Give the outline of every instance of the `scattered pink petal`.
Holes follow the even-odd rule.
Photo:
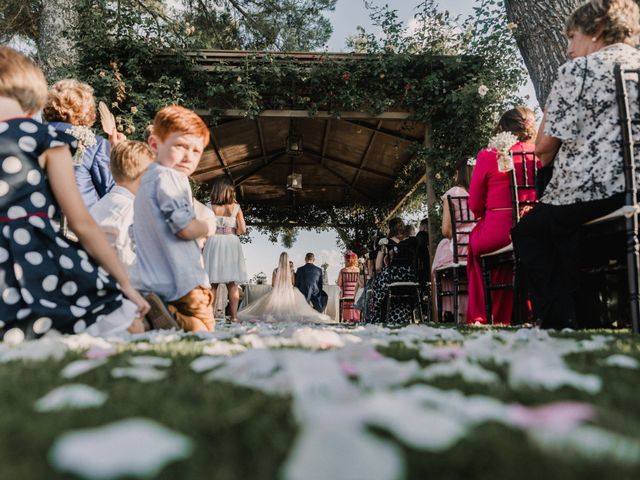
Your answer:
[[[535,407],[528,407],[520,405],[511,405],[507,410],[509,419],[517,426],[527,428],[542,428],[560,431],[566,431],[571,429],[581,423],[595,418],[596,412],[593,406],[588,404],[576,402],[559,402]]]
[[[383,358],[383,355],[381,354],[376,350],[371,350],[368,354],[369,359],[374,360],[379,360]]]
[[[102,359],[110,357],[116,354],[117,352],[116,348],[107,348],[109,349],[101,348],[93,348],[88,350],[86,354],[86,358],[91,359]]]
[[[355,365],[351,363],[346,361],[343,361],[339,363],[340,367],[344,374],[348,376],[349,377],[354,377],[358,376],[358,370]]]

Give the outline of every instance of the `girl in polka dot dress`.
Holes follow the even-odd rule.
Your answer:
[[[76,148],[76,139],[29,118],[45,105],[47,86],[42,72],[28,59],[10,48],[0,46],[0,334],[6,342],[16,343],[27,337],[36,337],[54,329],[63,333],[87,332],[94,335],[111,335],[128,331],[133,333],[143,331],[141,318],[149,309],[149,305],[131,285],[124,268],[84,205],[75,182],[71,153]],[[80,244],[64,239],[52,219],[60,206],[67,218],[71,228],[78,236]]]

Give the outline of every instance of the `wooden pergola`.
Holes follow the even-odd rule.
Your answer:
[[[267,205],[296,205],[339,206],[396,201],[391,213],[396,212],[422,181],[427,183],[428,202],[435,206],[435,194],[429,180],[431,174],[428,163],[421,178],[415,179],[413,188],[400,194],[400,198],[391,198],[395,182],[414,153],[416,143],[430,145],[430,126],[412,120],[412,112],[394,110],[375,115],[360,111],[340,112],[339,116],[326,111],[318,111],[311,116],[307,110],[265,110],[254,118],[248,118],[247,112],[233,108],[218,110],[201,110],[196,112],[211,123],[211,143],[193,176],[196,181],[206,183],[221,175],[227,176],[235,184],[240,202]],[[274,61],[293,61],[312,64],[321,58],[337,61],[371,58],[364,54],[307,53],[272,53],[206,50],[190,53],[197,67],[201,71],[217,71],[225,69],[239,69],[249,60],[267,56]],[[286,150],[287,138],[293,134],[302,138],[302,154],[298,156],[289,155]],[[294,192],[287,189],[287,177],[294,172],[302,176],[302,189]]]
[[[338,118],[328,112],[316,112],[312,118],[307,110],[269,110],[261,112],[255,119],[247,118],[247,112],[236,109],[227,109],[222,111],[222,117],[211,130],[211,148],[206,151],[193,178],[199,182],[208,182],[221,175],[225,175],[236,185],[239,198],[246,203],[279,204],[347,205],[354,203],[367,203],[387,199],[402,168],[412,158],[412,144],[424,142],[426,125],[411,120],[411,111],[388,111],[376,116],[363,112],[341,112]],[[192,53],[200,70],[210,70],[221,66],[232,67],[262,54],[255,52],[221,51],[203,51]],[[300,62],[316,62],[320,55],[311,53],[277,53],[278,62],[293,58]],[[302,156],[288,155],[286,149],[287,139],[292,133],[302,138]],[[287,176],[295,172],[302,176],[302,189],[292,194],[286,187]],[[322,54],[336,60],[368,57],[364,55]],[[197,111],[205,120],[213,114],[209,111]]]

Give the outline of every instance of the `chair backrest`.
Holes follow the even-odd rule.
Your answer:
[[[635,115],[631,111],[629,100],[629,89],[627,85],[629,81],[636,83],[635,89],[640,88],[640,69],[626,69],[617,64],[614,68],[614,73],[616,88],[616,94],[623,143],[622,154],[625,190],[625,205],[632,206],[638,206],[637,196],[636,167],[636,160],[635,149],[639,144],[634,142],[633,125],[640,125],[640,116],[637,114],[640,109],[640,105],[637,106]],[[640,94],[637,99],[640,101]]]
[[[342,287],[341,290],[341,296],[351,296],[355,294],[356,287],[355,287],[358,283],[360,272],[352,272],[342,271],[340,274]]]
[[[452,228],[453,258],[454,263],[459,263],[462,261],[466,261],[468,256],[469,234],[474,224],[478,222],[469,208],[468,201],[468,196],[456,196],[446,195],[450,213]]]
[[[532,151],[523,151],[521,152],[511,152],[513,159],[514,168],[511,172],[510,180],[513,210],[513,224],[515,225],[526,212],[532,208],[538,201],[537,194],[537,178],[541,169],[541,165],[538,159]]]

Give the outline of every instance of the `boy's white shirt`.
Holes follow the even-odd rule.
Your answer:
[[[116,185],[111,191],[90,208],[90,213],[96,222],[100,227],[115,250],[122,263],[129,269],[135,261],[136,257],[134,243],[129,231],[134,219],[134,205],[135,195],[130,191],[122,186]]]

